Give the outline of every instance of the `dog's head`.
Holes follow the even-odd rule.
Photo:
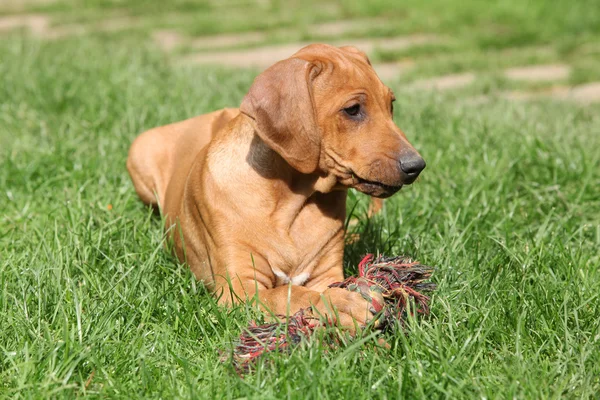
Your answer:
[[[400,189],[403,185],[412,183],[426,166],[424,161],[392,120],[394,95],[379,79],[365,54],[353,47],[339,47],[317,44],[305,47],[288,59],[277,63],[258,76],[241,106],[241,111],[255,120],[258,134],[265,143],[284,158],[293,168],[305,174],[316,173],[335,176],[340,185],[355,188],[367,194],[378,197],[388,197]]]

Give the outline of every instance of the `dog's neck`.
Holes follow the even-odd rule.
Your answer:
[[[267,145],[260,137],[256,131],[254,124],[242,124],[252,128],[239,133],[250,142],[245,162],[262,177],[271,180],[276,188],[274,192],[262,194],[266,196],[274,196],[280,200],[285,198],[287,201],[276,201],[280,204],[286,204],[286,210],[281,210],[290,220],[286,222],[291,226],[295,219],[306,205],[312,202],[326,205],[322,209],[327,209],[335,203],[345,202],[347,190],[340,187],[335,176],[322,173],[304,174],[294,169],[276,152]],[[344,216],[339,216],[343,223]],[[242,118],[249,118],[243,115]],[[340,208],[345,209],[345,205]]]
[[[246,160],[250,166],[262,176],[271,179],[281,179],[288,183],[290,190],[297,194],[303,193],[307,198],[313,196],[316,192],[326,194],[336,190],[341,190],[335,175],[316,172],[311,174],[304,174],[296,170],[292,167],[277,153],[266,144],[254,130],[250,147]]]

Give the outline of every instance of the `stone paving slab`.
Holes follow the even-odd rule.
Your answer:
[[[505,70],[504,74],[508,79],[527,81],[535,82],[542,81],[550,81],[563,80],[569,77],[571,70],[570,66],[563,64],[552,64],[548,65],[536,65],[521,67],[516,67]]]
[[[577,85],[572,87],[564,86],[555,86],[547,90],[541,91],[510,91],[504,93],[500,96],[510,100],[534,100],[544,98],[573,101],[585,105],[600,102],[600,82],[591,82],[585,84]]]
[[[51,23],[51,18],[43,14],[22,14],[20,15],[0,16],[0,34],[9,32],[20,29],[26,29],[32,34],[40,38],[47,39],[54,39],[72,36],[82,35],[88,32],[110,32],[122,30],[134,27],[140,24],[141,20],[131,17],[122,17],[110,18],[94,22],[86,25],[80,24],[66,24],[54,26]]]
[[[24,14],[22,15],[12,15],[0,17],[0,33],[25,28],[34,34],[39,35],[43,35],[48,29],[50,24],[50,20],[48,16],[40,14]]]
[[[461,88],[466,86],[474,82],[476,77],[474,73],[470,72],[465,73],[454,74],[419,80],[416,81],[410,85],[413,88],[432,90],[441,90],[439,91]]]
[[[246,46],[261,43],[267,39],[267,35],[262,32],[249,32],[237,34],[226,34],[210,36],[203,36],[192,38],[171,30],[160,30],[153,33],[153,40],[165,51],[170,51],[179,46],[186,45],[193,48],[198,49],[212,50],[237,46]]]

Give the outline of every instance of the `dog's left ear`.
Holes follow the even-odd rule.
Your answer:
[[[321,69],[319,65],[297,58],[290,58],[273,65],[257,77],[241,104],[240,111],[255,120],[257,128],[257,133],[264,142],[281,156],[295,169],[306,174],[314,172],[318,167],[320,155],[321,140],[312,94],[312,84],[314,79],[319,73]]]

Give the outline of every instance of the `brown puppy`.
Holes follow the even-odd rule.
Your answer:
[[[393,92],[380,81],[365,54],[352,47],[339,48],[318,44],[305,47],[290,58],[275,64],[257,77],[239,109],[225,109],[145,132],[136,139],[130,150],[127,166],[138,194],[147,205],[160,206],[167,219],[167,229],[173,239],[177,256],[226,304],[258,297],[263,306],[278,314],[293,313],[302,308],[313,306],[321,313],[333,316],[335,307],[341,326],[353,327],[354,323],[363,324],[373,317],[369,303],[357,293],[327,286],[344,279],[342,266],[347,188],[355,188],[374,197],[387,197],[414,181],[425,166],[424,161],[392,120]]]

